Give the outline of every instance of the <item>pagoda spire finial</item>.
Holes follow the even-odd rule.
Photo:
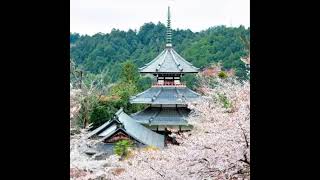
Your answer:
[[[172,47],[172,34],[171,27],[170,12],[170,6],[168,6],[168,15],[167,24],[167,28],[166,43],[166,47]]]

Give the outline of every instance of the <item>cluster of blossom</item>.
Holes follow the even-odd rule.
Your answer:
[[[79,111],[81,107],[80,103],[79,102],[79,95],[81,92],[81,90],[79,89],[71,89],[70,92],[70,119],[73,119]]]
[[[113,155],[104,160],[99,161],[93,160],[83,155],[80,144],[85,145],[89,141],[77,137],[75,141],[72,140],[71,155],[71,168],[83,169],[91,173],[85,174],[77,179],[92,179],[104,177],[107,179],[250,179],[250,92],[250,86],[249,82],[241,82],[231,79],[226,79],[222,80],[216,79],[214,85],[208,84],[203,79],[202,84],[204,90],[204,94],[200,101],[188,104],[192,111],[189,118],[189,123],[193,124],[194,129],[188,132],[173,134],[180,145],[168,145],[165,149],[159,150],[148,150],[139,149],[134,151],[134,155],[130,158],[123,161],[119,161],[117,156]],[[226,109],[219,100],[216,94],[223,94],[232,104],[230,108]]]
[[[200,75],[204,77],[218,77],[218,75],[221,71],[222,72],[222,67],[221,63],[218,63],[214,64],[206,68],[200,72]],[[226,71],[223,71],[224,72],[225,72],[228,77],[232,77],[236,74],[235,73],[234,69],[230,69]]]
[[[89,179],[89,177],[96,177],[100,174],[104,174],[103,167],[106,162],[104,161],[93,160],[91,157],[84,153],[88,150],[88,147],[93,146],[96,142],[97,141],[87,139],[87,129],[82,129],[80,133],[71,136],[70,139],[70,173],[71,179]]]
[[[247,68],[248,66],[247,75],[250,75],[250,51],[249,54],[247,56],[243,57],[240,58],[240,59],[246,66]]]

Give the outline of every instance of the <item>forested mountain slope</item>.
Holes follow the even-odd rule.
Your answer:
[[[80,67],[84,70],[94,74],[98,74],[102,72],[107,74],[109,78],[107,82],[116,82],[119,76],[121,65],[124,61],[130,60],[139,67],[150,61],[154,58],[162,51],[165,46],[165,42],[166,28],[164,24],[160,23],[156,24],[152,23],[146,23],[137,31],[132,30],[124,31],[113,29],[111,33],[104,34],[98,33],[92,36],[82,35],[75,33],[70,33],[70,55],[72,60]],[[240,37],[250,38],[250,29],[242,26],[238,27],[234,27],[216,26],[200,32],[193,32],[190,30],[173,30],[173,45],[176,51],[195,66],[201,68],[207,67],[210,63],[221,62],[224,69],[228,69],[232,68],[236,70],[236,76],[246,79],[245,65],[239,59],[246,54],[243,44]]]

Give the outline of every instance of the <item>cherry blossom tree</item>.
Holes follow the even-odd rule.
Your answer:
[[[248,67],[247,73],[250,77],[250,40],[243,36],[240,36],[240,38],[245,47],[245,50],[247,54],[246,56],[240,58],[240,59],[246,66],[247,67]]]
[[[86,83],[85,83],[81,81],[81,87],[80,85],[76,86],[71,83],[70,88],[70,120],[71,126],[72,128],[76,126],[76,121],[77,121],[81,120],[84,128],[88,126],[89,113],[102,95],[103,94],[103,90],[105,91],[110,87],[108,86],[104,88],[106,89],[99,89],[103,84],[103,75],[97,75],[92,79],[86,78]],[[82,111],[81,113],[79,112]]]

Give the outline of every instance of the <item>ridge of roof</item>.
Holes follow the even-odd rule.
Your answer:
[[[156,71],[160,71],[159,70],[163,64],[168,53],[168,51],[165,51],[165,55],[164,53],[163,58],[161,62],[159,63],[157,69],[156,67]]]
[[[169,52],[172,56],[175,63],[177,67],[180,71],[183,71],[183,68],[180,67],[180,63],[178,63],[175,57],[172,53],[173,50],[174,52],[173,48],[172,51],[170,49]]]
[[[117,119],[113,118],[113,119],[107,121],[103,124],[94,130],[87,134],[86,138],[89,138],[98,133],[104,130],[104,128],[105,128],[113,122],[122,123]]]
[[[189,65],[190,65],[195,68],[198,69],[200,69],[194,66],[193,65],[193,64],[186,60],[181,56],[179,55],[181,54],[179,54],[173,49],[172,48],[173,52],[174,53],[181,59],[186,63]]]
[[[152,102],[156,100],[160,93],[162,92],[163,88],[161,87],[159,91],[153,96],[151,100]]]
[[[153,131],[145,127],[139,123],[137,122],[131,117],[123,111],[123,108],[122,108],[117,112],[117,116],[120,122],[122,122],[127,133],[130,133],[130,135],[144,144],[148,145],[152,145],[157,147],[162,148],[164,147],[164,136]]]
[[[141,67],[137,69],[141,70],[145,68],[160,58],[163,54],[164,52],[165,54],[166,49],[165,49],[157,56],[155,57],[157,58],[155,58],[151,61],[147,63],[142,67]]]

